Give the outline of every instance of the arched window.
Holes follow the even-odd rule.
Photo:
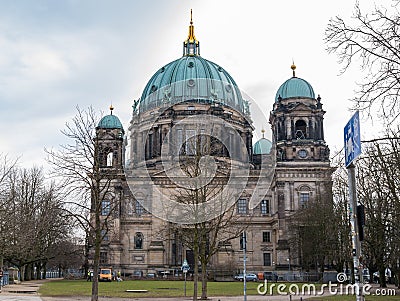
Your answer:
[[[141,232],[137,232],[135,235],[134,240],[134,248],[137,249],[143,249],[143,234]]]
[[[108,167],[112,167],[113,165],[113,152],[109,152],[107,155],[107,161],[106,166]]]
[[[299,208],[303,209],[308,207],[308,204],[311,198],[312,193],[312,189],[307,185],[302,185],[297,189],[298,195],[299,204]]]
[[[298,139],[306,139],[307,137],[307,126],[305,121],[303,120],[297,120],[295,124],[295,138]]]
[[[306,208],[308,204],[308,202],[310,198],[310,193],[308,192],[300,192],[299,195],[299,204],[300,208]]]

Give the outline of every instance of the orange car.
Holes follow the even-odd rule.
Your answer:
[[[112,281],[112,270],[109,268],[101,268],[99,274],[99,281]]]

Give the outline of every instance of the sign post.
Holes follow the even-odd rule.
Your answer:
[[[247,301],[247,294],[246,289],[247,291],[246,282],[246,257],[247,239],[246,233],[247,232],[243,231],[242,236],[243,255],[243,284],[244,288],[243,289],[244,301]]]
[[[189,266],[187,261],[186,258],[183,262],[181,269],[183,271],[184,275],[184,295],[186,298],[186,287],[187,273],[190,268],[190,266]]]
[[[354,270],[354,278],[357,290],[356,293],[356,301],[364,301],[363,290],[363,285],[362,262],[360,262],[361,254],[361,246],[358,233],[361,229],[358,229],[357,214],[357,195],[356,186],[355,163],[352,162],[361,154],[360,126],[359,119],[359,113],[357,110],[356,112],[345,126],[344,131],[345,162],[345,164],[348,171],[349,198],[349,209],[352,238],[352,250]]]

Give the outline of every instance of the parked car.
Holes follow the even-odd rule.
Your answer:
[[[264,272],[263,275],[264,279],[270,281],[277,282],[278,278],[278,275],[274,272]]]
[[[250,274],[246,274],[246,281],[254,281],[254,282],[258,281],[258,279],[257,275],[253,273],[248,273]],[[234,278],[235,280],[242,281],[244,280],[244,278],[243,274],[237,274],[239,275],[235,275]]]
[[[109,268],[101,268],[99,272],[99,281],[112,281],[112,270]]]

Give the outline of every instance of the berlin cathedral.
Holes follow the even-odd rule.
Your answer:
[[[249,101],[243,98],[241,91],[231,75],[221,66],[200,56],[200,42],[195,38],[194,27],[191,19],[187,38],[183,43],[183,56],[159,68],[149,80],[140,98],[133,103],[131,122],[125,129],[111,107],[111,113],[103,117],[96,128],[102,172],[112,175],[112,199],[103,201],[101,215],[110,215],[110,203],[119,205],[108,221],[108,230],[104,235],[100,256],[100,265],[112,267],[126,274],[140,275],[170,273],[179,270],[186,259],[192,266],[194,258],[190,246],[183,244],[171,224],[192,224],[220,216],[209,203],[218,201],[211,198],[206,200],[202,216],[194,218],[188,214],[188,204],[181,208],[182,203],[172,200],[183,187],[193,191],[193,185],[205,185],[211,181],[205,175],[211,175],[224,185],[232,182],[230,191],[222,198],[230,204],[224,209],[234,213],[234,221],[231,226],[246,232],[247,270],[254,272],[270,271],[299,266],[301,262],[301,254],[291,243],[290,217],[312,200],[321,199],[331,194],[332,170],[329,157],[329,149],[324,138],[324,113],[320,95],[316,97],[313,87],[305,80],[296,76],[296,65],[291,65],[291,76],[277,90],[269,116],[273,139],[262,138],[254,143],[253,138],[254,128],[249,107]],[[243,245],[240,234],[227,239],[211,258],[210,267],[229,265],[239,270],[243,265]],[[198,161],[202,171],[190,179],[186,179],[188,169],[182,168],[182,162],[193,162],[200,148],[205,150]],[[174,206],[163,206],[168,203]]]

